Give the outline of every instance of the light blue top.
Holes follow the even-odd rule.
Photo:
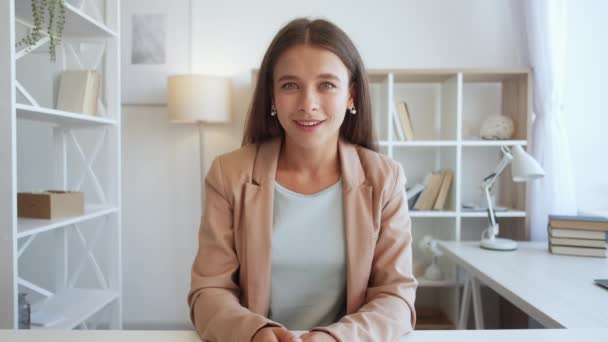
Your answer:
[[[275,181],[273,223],[271,287],[269,318],[282,324],[290,330],[308,330],[314,327],[328,325],[337,321],[346,313],[346,251],[344,231],[342,185],[341,181],[315,194],[305,195],[297,193],[283,187]]]

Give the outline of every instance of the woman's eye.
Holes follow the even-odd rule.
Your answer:
[[[333,83],[326,82],[325,82],[321,84],[322,88],[327,89],[331,89],[336,87],[332,84]]]
[[[294,83],[286,83],[282,85],[282,88],[285,89],[296,89],[297,87],[298,86]]]

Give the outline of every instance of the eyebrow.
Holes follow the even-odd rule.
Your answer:
[[[330,79],[334,80],[338,82],[340,81],[340,77],[339,79],[336,75],[329,73],[325,73],[317,76],[317,78]],[[276,81],[279,82],[287,80],[298,80],[300,79],[296,76],[292,75],[285,75],[283,76],[282,76]]]

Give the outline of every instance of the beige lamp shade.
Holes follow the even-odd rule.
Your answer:
[[[168,76],[168,108],[170,121],[178,123],[192,123],[196,122],[215,123],[224,123],[230,120],[231,85],[229,78],[224,77],[196,74]]]

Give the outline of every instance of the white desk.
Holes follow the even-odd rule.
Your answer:
[[[401,338],[398,342],[485,342],[489,341],[496,342],[511,342],[515,341],[522,342],[530,341],[536,342],[540,341],[565,342],[579,341],[583,342],[600,341],[604,342],[608,340],[608,329],[540,329],[538,330],[456,330],[416,331]],[[198,335],[193,331],[94,331],[29,330],[0,330],[0,341],[5,342],[132,342],[200,342]]]
[[[608,290],[594,284],[593,279],[608,278],[608,259],[600,258],[554,255],[549,253],[546,242],[520,242],[517,251],[493,251],[480,248],[478,242],[442,242],[438,243],[439,248],[468,274],[468,280],[465,286],[465,293],[468,287],[473,293],[477,328],[483,328],[483,316],[480,309],[481,301],[479,295],[478,280],[485,284],[547,328],[608,328]],[[459,328],[463,328],[463,318],[468,316],[468,299],[463,295]]]

